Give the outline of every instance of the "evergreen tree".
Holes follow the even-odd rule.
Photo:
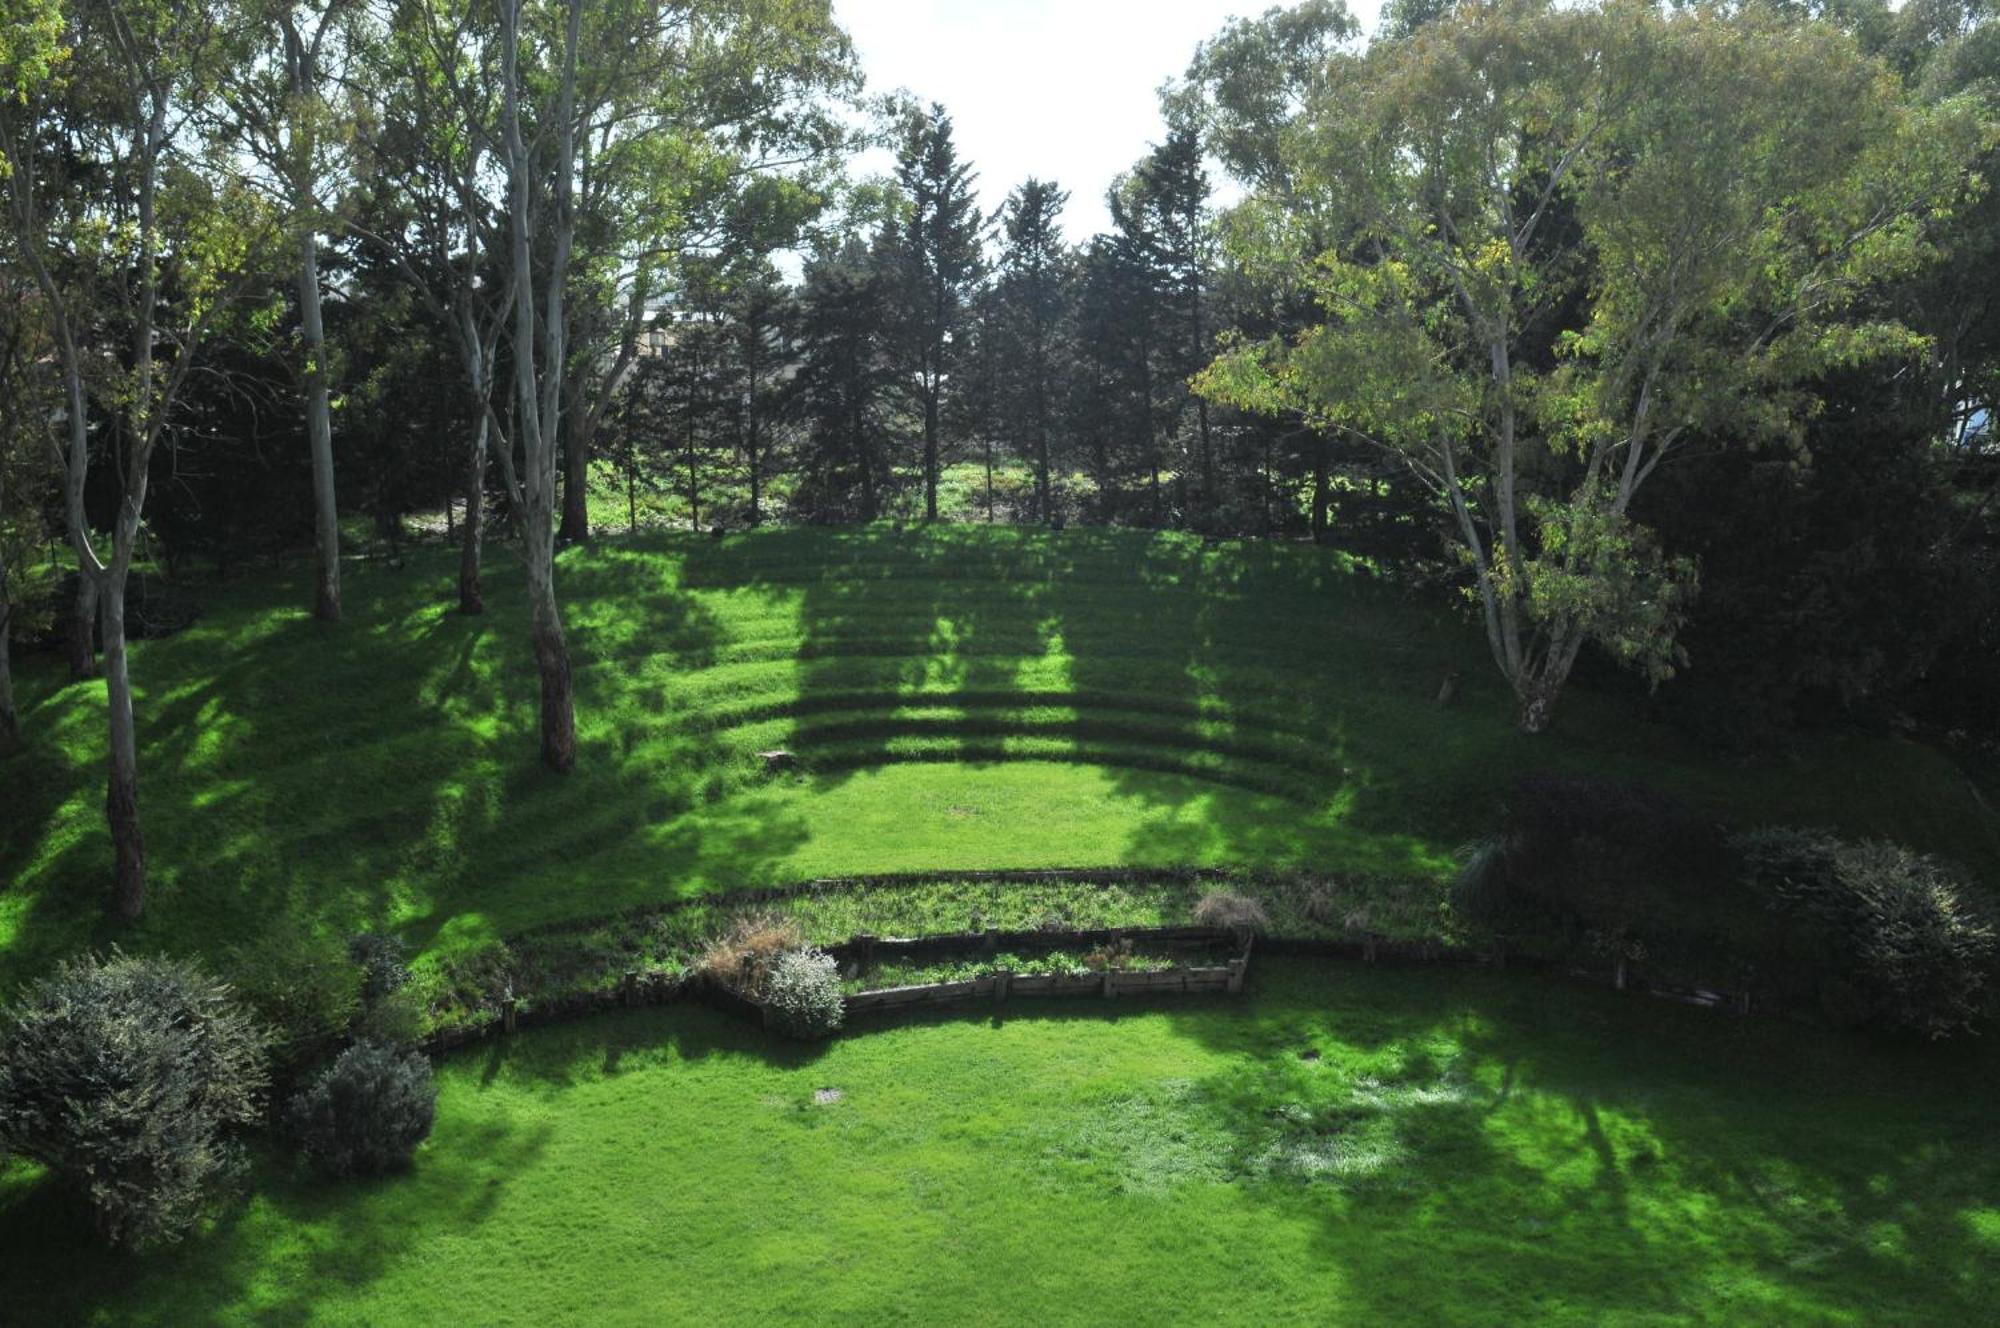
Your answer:
[[[799,365],[789,387],[792,411],[809,433],[797,498],[802,513],[811,519],[876,519],[893,481],[883,449],[884,419],[895,371],[884,336],[890,314],[890,275],[884,271],[883,244],[871,248],[857,235],[851,235],[838,247],[807,263],[797,309]]]
[[[1030,178],[1011,193],[999,216],[1004,240],[993,302],[993,329],[997,408],[1014,427],[1034,470],[1036,517],[1044,521],[1054,515],[1051,478],[1053,441],[1058,429],[1056,406],[1062,385],[1059,364],[1072,305],[1070,255],[1061,238],[1060,217],[1070,195],[1048,182]]]
[[[954,338],[964,331],[968,302],[983,273],[982,241],[983,223],[973,192],[974,172],[959,159],[952,137],[952,122],[941,105],[933,104],[927,112],[910,112],[904,126],[894,175],[908,202],[901,224],[893,234],[898,359],[912,381],[923,413],[923,476],[926,520],[936,520],[941,445],[942,410],[949,387]]]
[[[1210,185],[1202,163],[1198,136],[1192,127],[1180,125],[1139,166],[1134,177],[1134,203],[1143,216],[1147,264],[1158,287],[1165,324],[1156,348],[1170,431],[1177,435],[1189,407],[1193,406],[1203,505],[1212,508],[1217,500],[1214,440],[1208,401],[1192,393],[1187,383],[1213,356],[1206,301],[1213,246],[1208,204]]]

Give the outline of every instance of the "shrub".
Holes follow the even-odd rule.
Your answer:
[[[85,1192],[102,1234],[114,1244],[140,1246],[177,1239],[199,1217],[223,1181],[237,1171],[242,1156],[229,1131],[255,1121],[267,1079],[268,1034],[231,999],[230,989],[186,962],[161,957],[131,958],[114,950],[107,959],[89,955],[66,963],[27,989],[0,1018],[0,1148],[34,1159]]]
[[[373,1042],[360,1042],[346,1049],[311,1085],[290,1102],[286,1119],[303,1155],[317,1168],[331,1177],[376,1174],[406,1166],[418,1145],[430,1134],[434,1120],[436,1092],[430,1062],[420,1054]]]
[[[790,1036],[808,1040],[829,1037],[843,1023],[844,1007],[835,959],[821,950],[800,947],[780,954],[770,966],[763,996],[776,1027]]]
[[[1520,778],[1512,791],[1502,832],[1474,849],[1457,882],[1453,904],[1469,919],[1500,930],[1539,930],[1558,923],[1567,936],[1587,930],[1619,935],[1641,931],[1703,949],[1730,928],[1731,859],[1720,830],[1673,797],[1643,785],[1576,776],[1538,774]]]
[[[803,931],[795,920],[771,914],[743,914],[733,919],[727,931],[707,944],[698,967],[708,977],[738,991],[754,996],[763,996],[776,963],[783,956],[804,947]]]
[[[1970,1028],[1980,1016],[1995,949],[1994,928],[1967,905],[1955,874],[1933,859],[1887,842],[1848,843],[1816,831],[1765,830],[1737,839],[1749,880],[1770,905],[1804,926],[1823,1008],[1836,1022],[1937,1039]]]
[[[411,983],[412,974],[406,962],[407,949],[399,938],[377,933],[360,933],[348,939],[348,956],[360,973],[361,1014],[352,1029],[356,1039],[400,1045],[412,1045],[421,1037],[424,1020],[422,1002]]]
[[[406,948],[399,938],[381,933],[360,933],[349,938],[347,947],[349,960],[360,972],[360,998],[364,1005],[373,1005],[402,990],[410,979]]]
[[[1239,935],[1260,934],[1268,930],[1270,920],[1262,904],[1251,898],[1225,891],[1212,890],[1203,894],[1193,907],[1193,917],[1200,926],[1229,930]]]
[[[224,967],[241,1002],[275,1032],[274,1049],[280,1060],[294,1064],[310,1062],[326,1054],[345,1039],[362,1007],[363,974],[350,957],[347,945],[335,937],[314,932],[289,919],[230,952]]]

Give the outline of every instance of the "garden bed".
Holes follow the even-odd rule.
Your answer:
[[[858,937],[827,949],[841,969],[844,1013],[849,1018],[925,1007],[1003,1002],[1011,998],[1098,996],[1103,997],[1241,993],[1252,945],[1222,929],[1165,927],[1150,929],[957,933],[915,938]],[[772,1026],[772,1015],[756,997],[711,980],[699,985],[722,1008]]]

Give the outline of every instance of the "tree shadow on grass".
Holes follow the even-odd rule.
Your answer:
[[[1176,1015],[1178,1026],[1242,1059],[1203,1088],[1203,1104],[1234,1152],[1232,1168],[1262,1201],[1316,1225],[1315,1255],[1341,1274],[1343,1316],[1359,1322],[1977,1322],[2000,1292],[1995,1242],[1972,1221],[2000,1188],[2000,1161],[1983,1120],[1996,1075],[1986,1051],[1872,1048],[1814,1033],[1506,975],[1362,969],[1268,963],[1257,980],[1283,1000],[1253,1000],[1241,1021]]]
[[[13,883],[0,905],[13,913],[12,936],[0,958],[0,990],[45,968],[59,955],[114,939],[127,946],[211,955],[285,920],[336,930],[391,929],[423,945],[463,920],[469,935],[497,935],[563,915],[598,914],[760,874],[795,848],[805,832],[780,806],[756,799],[709,814],[727,752],[700,732],[628,742],[634,716],[623,678],[585,672],[579,683],[580,769],[568,778],[545,774],[534,762],[535,692],[518,568],[498,567],[489,578],[489,614],[468,619],[445,602],[450,556],[413,557],[412,570],[360,569],[348,578],[345,623],[333,630],[312,622],[279,587],[231,587],[229,608],[181,637],[140,645],[133,666],[140,689],[141,795],[152,877],[149,915],[137,928],[114,932],[100,922],[110,849],[93,783],[101,704],[66,719],[70,735],[13,767],[31,783],[33,820],[7,818],[8,857],[39,852],[32,881]],[[667,667],[706,659],[722,631],[701,606],[671,585],[620,587],[630,567],[579,572],[580,618],[606,612],[636,633],[656,630]],[[90,699],[63,696],[69,712]]]
[[[242,1318],[275,1323],[303,1323],[320,1317],[346,1293],[366,1288],[410,1257],[418,1229],[428,1237],[468,1235],[489,1221],[514,1175],[536,1164],[553,1130],[548,1121],[515,1121],[488,1114],[474,1120],[442,1118],[439,1142],[423,1150],[407,1173],[337,1182],[313,1177],[277,1151],[261,1156],[252,1171],[253,1198],[229,1203],[215,1218],[177,1244],[135,1254],[103,1249],[80,1200],[50,1179],[19,1188],[0,1204],[0,1250],[15,1270],[6,1280],[9,1322],[54,1324],[90,1321],[178,1325]]]

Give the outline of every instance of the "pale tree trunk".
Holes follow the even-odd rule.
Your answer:
[[[110,756],[106,811],[116,859],[112,901],[113,916],[124,922],[136,921],[143,912],[146,888],[145,846],[139,813],[135,720],[129,673],[124,619],[126,571],[115,564],[107,573],[102,602],[105,641],[104,666],[109,713]]]
[[[528,578],[532,628],[532,643],[540,681],[541,758],[552,771],[567,772],[575,767],[576,754],[571,663],[562,620],[554,589],[552,562],[547,558],[531,558]]]
[[[756,377],[753,359],[750,374],[751,391],[749,395],[750,403],[746,411],[747,445],[746,449],[748,469],[749,495],[748,525],[755,527],[761,523],[761,462],[759,454],[758,420],[755,402]]]
[[[340,580],[340,546],[331,437],[329,390],[321,296],[315,235],[309,231],[301,238],[298,283],[302,327],[308,360],[306,368],[306,411],[313,478],[315,514],[315,618],[337,624],[341,617]]]
[[[69,673],[72,680],[86,680],[97,676],[98,668],[96,651],[99,634],[98,587],[94,578],[86,572],[79,576],[76,594],[72,602],[66,641],[69,659]]]
[[[469,615],[483,614],[484,608],[481,574],[484,515],[483,493],[487,456],[487,444],[490,423],[483,410],[477,423],[467,465],[465,488],[466,507],[461,532],[461,553],[458,582],[460,610]]]
[[[513,363],[524,471],[515,478],[510,446],[502,445],[501,455],[522,537],[531,613],[532,642],[540,681],[541,748],[544,765],[557,773],[573,770],[576,756],[571,665],[554,586],[553,551],[556,463],[566,362],[564,291],[574,235],[574,197],[576,89],[583,0],[569,0],[555,123],[539,127],[553,137],[555,150],[551,256],[544,282],[542,311],[535,310],[535,265],[532,245],[536,160],[523,130],[520,104],[522,85],[518,64],[521,0],[503,0],[500,13],[503,58],[504,142],[512,212]]]

